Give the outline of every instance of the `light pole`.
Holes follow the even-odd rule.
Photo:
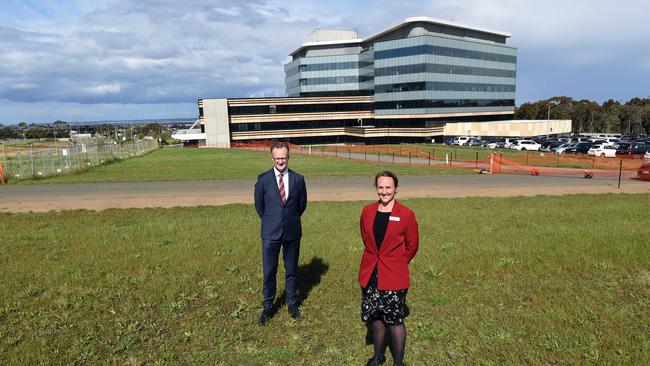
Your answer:
[[[548,106],[547,117],[547,129],[546,140],[550,139],[549,138],[550,124],[550,111],[552,106],[556,106],[560,104],[560,101],[554,100],[556,101],[553,101],[549,102]]]

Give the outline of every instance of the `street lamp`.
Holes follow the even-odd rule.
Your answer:
[[[550,102],[549,101],[547,115],[547,129],[546,140],[550,139],[549,138],[550,124],[550,111],[552,106],[556,106],[560,104],[560,101],[555,100]]]

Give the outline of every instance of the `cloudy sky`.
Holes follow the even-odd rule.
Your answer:
[[[647,16],[650,12],[650,0],[620,0],[616,2],[599,0],[548,1],[510,0],[357,1],[353,0],[249,0],[245,1],[199,0],[40,0],[1,0],[0,5],[0,123],[70,121],[165,118],[194,118],[199,114],[195,101],[199,98],[284,96],[283,64],[288,60],[288,53],[297,48],[316,27],[342,29],[356,28],[362,38],[394,25],[411,16],[427,16],[512,33],[509,45],[518,47],[517,104],[561,95],[601,102],[612,98],[624,102],[633,97],[650,98],[650,29]]]

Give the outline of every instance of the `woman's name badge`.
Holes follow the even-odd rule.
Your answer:
[[[395,221],[399,222],[400,220],[400,218],[399,217],[391,216],[389,218],[390,221]]]

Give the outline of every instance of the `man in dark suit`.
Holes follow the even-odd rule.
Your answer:
[[[258,325],[264,325],[269,319],[273,312],[273,304],[276,293],[276,278],[280,249],[282,249],[285,272],[285,292],[290,316],[295,319],[301,318],[297,305],[297,276],[300,242],[302,234],[301,223],[301,216],[307,207],[307,192],[304,177],[288,168],[289,148],[285,142],[276,142],[271,147],[273,168],[259,175],[254,191],[255,208],[261,220],[261,231],[264,281],[263,279],[263,310],[258,320]]]

